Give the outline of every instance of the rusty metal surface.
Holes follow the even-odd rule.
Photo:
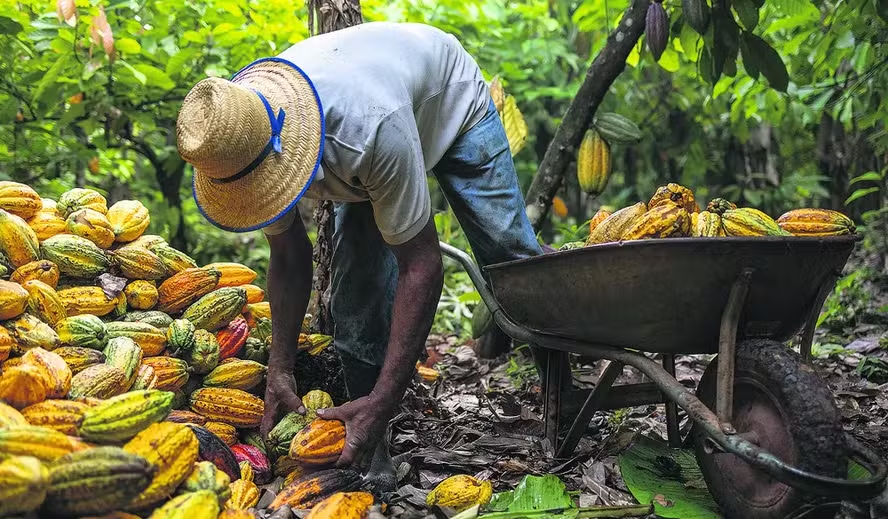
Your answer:
[[[744,268],[732,286],[727,303],[721,316],[719,342],[719,360],[717,378],[717,393],[716,412],[722,424],[722,429],[726,432],[733,432],[730,422],[733,414],[733,400],[736,342],[741,312],[744,308],[750,284],[753,278],[753,270],[749,268]]]
[[[493,265],[486,267],[493,296],[511,320],[531,330],[577,340],[663,353],[713,353],[717,351],[720,319],[734,281],[744,268],[752,268],[756,273],[743,310],[737,339],[763,336],[785,341],[800,331],[805,323],[821,286],[828,276],[843,267],[854,246],[855,236],[834,237],[673,238],[597,245]],[[575,353],[586,353],[581,345]]]

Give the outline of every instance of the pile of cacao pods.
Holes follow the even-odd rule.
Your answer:
[[[856,232],[856,226],[850,218],[837,211],[815,208],[805,208],[788,211],[775,220],[760,210],[748,207],[738,208],[736,204],[722,198],[715,198],[701,211],[692,191],[678,184],[671,183],[658,188],[650,200],[622,208],[612,213],[604,209],[599,210],[589,222],[589,237],[584,241],[570,242],[562,246],[563,250],[613,242],[678,237],[708,238],[721,237],[800,236],[816,237],[848,235]]]
[[[158,236],[145,234],[150,222],[149,211],[137,200],[122,200],[110,206],[98,191],[79,188],[64,192],[57,201],[40,197],[30,186],[0,181],[0,517],[60,517],[249,518],[259,501],[260,486],[283,480],[271,508],[312,509],[310,518],[328,518],[369,509],[374,497],[361,490],[362,479],[359,473],[331,468],[344,447],[345,429],[341,422],[317,419],[316,409],[334,406],[329,394],[315,389],[301,396],[308,410],[306,417],[293,412],[283,417],[265,440],[257,432],[264,411],[263,388],[271,336],[271,311],[262,289],[253,284],[258,274],[240,263],[218,263],[202,266]],[[333,338],[309,332],[307,315],[297,348],[318,355]]]

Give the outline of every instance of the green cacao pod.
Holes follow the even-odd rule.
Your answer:
[[[709,26],[710,18],[710,9],[706,0],[681,0],[682,10],[685,20],[692,29],[701,35],[705,34]]]
[[[713,198],[707,205],[706,210],[712,213],[718,214],[720,217],[725,211],[730,210],[737,209],[737,205],[723,198]]]
[[[153,423],[163,420],[171,410],[173,396],[172,392],[156,390],[139,390],[125,393],[108,399],[84,412],[83,420],[78,428],[78,435],[87,440],[100,443],[117,443],[127,441]]]
[[[139,280],[159,280],[168,277],[168,273],[163,263],[158,256],[146,248],[136,247],[126,247],[114,251],[110,253],[114,265],[118,267],[122,275],[128,279]]]
[[[264,364],[268,364],[269,352],[269,344],[254,337],[249,337],[246,342],[242,354],[245,359],[252,360]]]
[[[727,236],[790,236],[790,233],[783,230],[779,226],[770,216],[754,208],[740,208],[725,211],[721,218],[724,229]]]
[[[208,489],[195,492],[188,492],[175,497],[168,501],[158,508],[150,515],[149,519],[215,519],[219,516],[220,508],[217,495]]]
[[[273,455],[278,457],[288,455],[291,442],[298,432],[302,430],[310,421],[307,417],[295,412],[289,412],[282,418],[268,434],[268,447],[272,452]]]
[[[213,334],[203,329],[195,330],[194,337],[195,344],[193,348],[188,354],[186,359],[196,374],[208,374],[219,364],[219,347],[215,337]]]
[[[126,379],[124,386],[125,390],[129,390],[134,382],[135,378],[143,357],[143,350],[137,343],[128,337],[115,337],[110,340],[103,352],[106,358],[106,363],[117,367],[124,372]]]
[[[196,262],[186,254],[164,243],[160,243],[149,247],[150,251],[157,255],[164,266],[169,275],[172,275],[188,268],[197,268]]]
[[[73,278],[92,278],[108,271],[111,265],[110,261],[103,251],[90,240],[72,234],[60,234],[43,241],[40,245],[40,254],[42,258],[50,261],[57,265],[61,274]]]
[[[577,174],[580,187],[584,192],[594,195],[600,195],[607,185],[610,177],[612,168],[610,147],[607,141],[601,137],[597,131],[590,129],[585,134],[577,154]]]
[[[129,312],[121,319],[126,322],[141,322],[149,324],[159,329],[164,330],[172,323],[173,319],[170,315],[164,312],[155,310],[149,311],[139,311]]]
[[[186,319],[175,319],[169,326],[166,331],[168,347],[174,355],[186,355],[194,349],[195,341],[194,336],[196,329],[193,323]]]
[[[602,138],[611,143],[638,143],[642,138],[642,133],[639,127],[631,120],[619,114],[612,112],[604,112],[596,115],[594,123],[594,127]]]
[[[23,455],[11,457],[0,462],[0,517],[26,517],[32,512],[36,512],[44,502],[50,482],[50,473],[45,464],[35,457]]]
[[[194,468],[190,474],[177,490],[177,494],[181,495],[190,492],[195,492],[204,490],[213,492],[218,498],[220,507],[226,503],[231,495],[229,485],[231,481],[228,475],[224,472],[218,469],[215,464],[209,461],[200,461],[194,464]]]
[[[102,214],[107,214],[108,209],[106,199],[101,194],[94,190],[85,188],[74,188],[60,195],[57,205],[57,211],[63,218],[67,218],[72,213],[80,209],[87,208],[94,210]]]
[[[238,287],[224,287],[213,291],[200,298],[193,304],[187,308],[182,317],[192,322],[196,328],[214,331],[225,326],[240,314],[247,301],[245,289]]]

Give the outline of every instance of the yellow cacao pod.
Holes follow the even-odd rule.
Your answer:
[[[589,234],[591,235],[595,230],[598,226],[601,223],[612,214],[612,213],[604,209],[599,209],[593,217],[589,222]]]
[[[800,236],[834,236],[852,234],[856,232],[856,226],[850,218],[840,212],[826,209],[804,208],[790,211],[783,214],[776,221],[780,228],[793,235]]]
[[[26,219],[38,213],[43,208],[43,203],[40,197],[31,187],[17,182],[7,181],[0,181],[0,209],[7,211],[20,217]]]
[[[691,237],[712,237],[725,236],[724,230],[722,226],[721,217],[719,214],[707,210],[699,213],[692,213],[691,217],[692,221],[691,232]]]
[[[739,208],[725,211],[722,216],[722,224],[727,236],[787,236],[791,234],[781,229],[775,221],[769,216],[761,211],[751,208]]]
[[[146,280],[136,280],[129,283],[124,290],[129,307],[138,310],[149,310],[157,304],[158,298],[158,290],[154,283]]]
[[[51,326],[53,326],[67,316],[67,310],[66,306],[52,287],[41,281],[34,279],[24,283],[24,288],[29,292],[28,307],[28,312]]]
[[[29,350],[23,355],[22,359],[24,363],[41,367],[45,376],[45,384],[47,389],[46,398],[65,398],[70,390],[72,382],[72,372],[62,357],[53,352],[37,347]]]
[[[612,168],[610,146],[595,130],[590,129],[585,134],[579,148],[577,156],[577,174],[580,188],[585,192],[594,195],[598,195],[603,192],[609,180]]]
[[[7,320],[15,318],[24,313],[27,307],[29,297],[29,293],[23,286],[16,282],[0,280],[0,320]]]
[[[685,209],[689,214],[699,212],[699,207],[691,190],[685,187],[675,183],[670,183],[665,186],[659,187],[647,205],[650,210],[659,205],[671,202]]]
[[[44,401],[48,392],[45,373],[41,367],[28,364],[21,364],[12,366],[5,366],[0,377],[0,400],[19,410]]]
[[[24,417],[20,411],[0,400],[0,429],[15,426],[26,426],[29,424],[28,420]]]
[[[66,307],[68,316],[75,316],[83,314],[89,314],[97,316],[103,316],[112,312],[116,307],[119,301],[118,298],[108,298],[101,287],[93,286],[78,286],[57,291],[58,295]]]
[[[35,233],[39,241],[43,241],[50,238],[55,235],[62,234],[67,232],[67,221],[54,212],[41,211],[27,219],[26,223]]]
[[[70,436],[77,436],[77,426],[86,411],[90,406],[84,403],[70,400],[51,399],[24,408],[21,413],[30,425],[49,428]]]
[[[483,481],[468,475],[454,475],[439,483],[427,496],[426,505],[453,508],[459,512],[475,505],[483,505],[490,501],[492,494],[492,485],[490,481]]]
[[[94,190],[86,188],[74,188],[60,195],[57,205],[57,209],[61,216],[66,218],[72,213],[80,209],[88,208],[103,214],[107,214],[107,203],[105,198],[101,194]]]
[[[66,228],[69,233],[88,239],[101,249],[107,249],[114,241],[114,234],[111,229],[111,225],[105,215],[92,209],[84,208],[74,212],[66,219]]]
[[[358,492],[339,492],[325,499],[312,508],[306,519],[361,519],[365,518],[374,501],[373,495],[367,492],[360,491]]]
[[[199,444],[196,436],[186,425],[169,422],[159,422],[150,425],[122,447],[125,451],[143,456],[158,469],[150,485],[131,503],[129,508],[136,510],[154,505],[167,498],[188,476],[197,460]],[[212,504],[218,507],[214,493],[210,492]]]
[[[13,267],[17,268],[39,259],[39,242],[34,230],[20,217],[1,209],[0,210],[0,251],[6,255]]]
[[[590,245],[613,242],[619,241],[626,231],[633,226],[635,222],[645,214],[647,210],[646,204],[642,202],[635,203],[637,204],[620,209],[604,219],[600,224],[598,224],[587,240],[586,245]]]
[[[259,489],[254,482],[243,479],[239,479],[229,484],[231,495],[228,501],[224,504],[225,509],[234,510],[243,510],[255,507],[258,503],[260,495]]]
[[[50,485],[50,474],[48,468],[37,458],[30,456],[14,456],[0,462],[0,517],[25,516],[32,512],[36,512],[43,503]]]
[[[148,209],[140,202],[136,200],[121,200],[112,205],[108,210],[107,216],[114,234],[117,242],[131,242],[141,236],[147,228],[150,222],[150,217]]]
[[[57,265],[50,261],[46,260],[39,260],[22,266],[15,270],[9,280],[23,285],[30,280],[38,280],[48,285],[54,289],[56,288],[59,280],[60,272]]]
[[[257,273],[248,267],[239,263],[229,262],[220,262],[207,265],[203,268],[216,270],[221,274],[217,284],[217,288],[228,287],[235,287],[250,284],[256,279]]]
[[[672,203],[666,203],[655,206],[648,211],[630,227],[622,237],[625,241],[655,238],[665,238],[675,236],[688,236],[690,232],[690,216],[684,208]]]

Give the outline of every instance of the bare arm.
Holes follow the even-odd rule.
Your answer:
[[[312,247],[301,218],[297,216],[288,230],[281,234],[268,237],[271,250],[267,286],[272,315],[272,343],[269,356],[266,397],[266,408],[261,429],[264,437],[272,427],[279,411],[297,411],[304,414],[305,410],[297,394],[293,372],[303,318],[306,312],[310,295],[313,270],[312,261]]]

